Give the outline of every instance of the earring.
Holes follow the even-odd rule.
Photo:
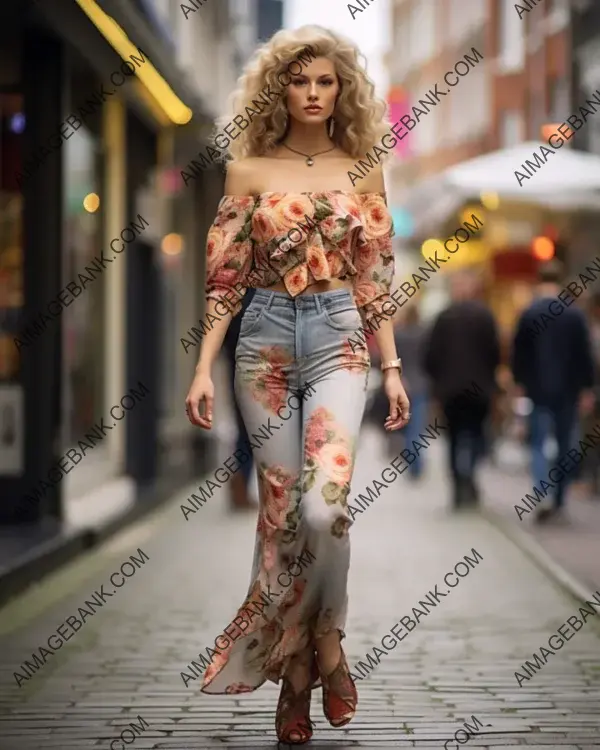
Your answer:
[[[332,138],[334,130],[335,125],[335,121],[333,115],[330,120],[328,132],[329,137]]]

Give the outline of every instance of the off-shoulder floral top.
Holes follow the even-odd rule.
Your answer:
[[[305,193],[284,193],[268,192],[255,196],[224,196],[219,203],[216,217],[207,237],[207,297],[222,301],[236,314],[241,310],[241,300],[248,287],[267,287],[282,281],[291,296],[295,297],[316,281],[348,278],[352,279],[355,302],[364,321],[382,312],[382,307],[388,298],[394,273],[394,258],[391,241],[394,232],[384,193],[359,194],[342,191],[325,191]]]

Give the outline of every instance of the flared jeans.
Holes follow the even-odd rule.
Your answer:
[[[349,343],[363,324],[350,290],[342,289],[291,298],[287,294],[258,289],[243,317],[236,353],[235,389],[250,441],[259,481],[259,506],[253,564],[247,597],[232,621],[216,640],[211,662],[203,676],[203,693],[238,693],[254,690],[268,680],[278,683],[293,656],[335,629],[343,639],[347,608],[347,580],[350,557],[349,528],[353,524],[347,508],[359,432],[364,411],[370,362],[368,348]]]

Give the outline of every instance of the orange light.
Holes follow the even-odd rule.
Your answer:
[[[100,200],[99,196],[95,193],[90,193],[84,197],[83,202],[83,206],[86,211],[93,213],[98,209],[100,204]]]
[[[549,123],[541,126],[541,136],[542,140],[549,141],[550,137],[554,134],[559,138],[563,134],[565,129],[568,132],[564,135],[564,139],[570,140],[575,131],[565,123]],[[562,132],[557,129],[560,127],[564,128]]]
[[[182,236],[176,233],[171,233],[162,238],[161,249],[164,254],[170,256],[180,255],[182,248]]]
[[[543,261],[547,261],[553,258],[555,254],[555,247],[554,242],[549,238],[544,236],[540,236],[533,239],[532,244],[532,249],[534,257],[538,260]]]

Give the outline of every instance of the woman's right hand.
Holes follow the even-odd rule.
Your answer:
[[[214,386],[211,378],[209,374],[197,373],[193,380],[186,398],[186,412],[191,423],[204,429],[212,429],[212,418],[214,395]],[[203,409],[199,408],[203,401]]]

